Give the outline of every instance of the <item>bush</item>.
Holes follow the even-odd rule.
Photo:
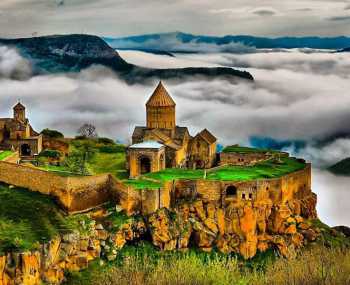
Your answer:
[[[59,152],[60,151],[47,149],[43,151],[39,154],[39,157],[54,158],[58,159],[59,158],[60,158],[62,154]]]
[[[98,138],[97,142],[103,144],[115,145],[115,143],[112,139],[104,137],[100,137],[102,138]]]
[[[117,153],[124,152],[125,150],[125,146],[121,145],[106,146],[105,144],[105,146],[101,146],[99,149],[100,152],[103,153]]]
[[[43,130],[42,130],[41,134],[47,137],[54,138],[64,138],[64,135],[60,132],[56,130],[52,130],[47,128]]]

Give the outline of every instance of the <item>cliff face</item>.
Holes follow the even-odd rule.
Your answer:
[[[242,202],[238,203],[230,202],[223,206],[211,202],[205,203],[200,200],[179,203],[173,213],[166,209],[160,209],[149,217],[148,222],[154,245],[164,250],[182,249],[188,248],[191,243],[205,251],[211,251],[214,247],[224,253],[229,253],[233,252],[241,254],[244,258],[251,258],[259,251],[263,252],[270,248],[278,249],[281,254],[286,257],[291,257],[295,255],[296,249],[300,248],[308,241],[312,241],[316,239],[318,233],[317,229],[312,229],[307,221],[317,217],[316,210],[316,195],[312,194],[304,199],[294,199],[284,204],[274,205],[270,199],[262,200],[256,203],[252,202]]]
[[[316,218],[316,195],[312,194],[302,199],[293,199],[288,202],[275,206],[269,198],[255,203],[250,201],[236,203],[232,201],[222,205],[212,202],[204,202],[200,200],[178,202],[174,210],[162,208],[147,217],[138,216],[129,218],[125,221],[116,225],[112,218],[103,218],[96,216],[97,220],[103,221],[103,225],[95,222],[83,223],[84,233],[75,232],[59,236],[47,243],[38,246],[37,250],[31,252],[9,253],[0,257],[0,285],[13,285],[17,284],[38,285],[43,281],[52,284],[58,284],[62,282],[66,271],[77,271],[88,267],[89,262],[97,258],[102,258],[109,261],[116,259],[118,252],[126,243],[145,238],[147,232],[151,235],[153,244],[161,250],[167,250],[186,249],[192,245],[206,251],[211,251],[214,247],[224,253],[238,252],[245,258],[251,258],[259,251],[263,252],[270,248],[276,249],[285,257],[294,257],[297,250],[310,241],[314,241],[319,234],[319,230],[310,226],[308,219]]]

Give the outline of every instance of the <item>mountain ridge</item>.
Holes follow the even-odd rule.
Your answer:
[[[151,78],[164,79],[182,78],[192,76],[204,76],[210,78],[214,78],[218,76],[225,77],[232,79],[242,79],[255,80],[249,72],[237,70],[227,67],[206,68],[208,67],[195,68],[163,69],[154,69],[141,67],[128,63],[111,47],[103,40],[99,37],[92,35],[70,34],[72,35],[56,35],[30,38],[8,39],[0,39],[0,45],[15,47],[20,53],[24,57],[30,61],[33,67],[33,74],[57,73],[68,72],[78,72],[93,65],[102,65],[111,69],[120,77],[130,83],[134,83]]]
[[[294,37],[290,36],[273,38],[244,35],[206,36],[208,35],[196,35],[180,32],[172,32],[168,33],[158,33],[115,38],[109,37],[103,37],[104,40],[114,48],[125,48],[129,47],[131,49],[142,48],[157,49],[172,52],[184,51],[186,46],[174,48],[174,42],[181,45],[198,44],[205,44],[214,45],[223,48],[223,51],[230,49],[226,45],[241,44],[248,47],[254,47],[258,49],[269,48],[284,48],[288,49],[295,48],[333,49],[336,50],[346,48],[350,46],[350,37],[343,36],[333,37],[321,37],[317,36],[299,37]],[[173,45],[169,45],[172,41]],[[191,47],[187,47],[188,51]],[[195,52],[195,47],[192,46]]]

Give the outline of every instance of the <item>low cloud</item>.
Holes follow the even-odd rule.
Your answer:
[[[242,54],[178,54],[174,57],[155,55],[132,51],[124,51],[120,54],[129,62],[151,67],[230,66],[247,70],[252,73],[256,80],[252,83],[240,81],[234,83],[220,78],[209,80],[200,77],[184,80],[167,80],[165,84],[177,103],[178,125],[189,126],[192,134],[206,127],[216,134],[222,144],[234,143],[248,144],[252,136],[273,138],[283,140],[300,140],[306,142],[306,146],[299,154],[320,166],[326,166],[350,155],[350,143],[345,139],[333,140],[327,145],[320,147],[315,142],[335,136],[338,133],[350,134],[350,125],[343,123],[350,121],[349,107],[350,101],[348,94],[350,83],[348,71],[350,67],[350,59],[343,53],[327,53],[315,51],[311,53],[304,53],[300,50]],[[155,87],[156,81],[129,86],[109,70],[99,66],[95,66],[73,75],[66,74],[34,76],[25,81],[17,81],[8,76],[4,77],[0,80],[2,99],[0,110],[0,117],[7,117],[13,105],[19,97],[27,105],[30,119],[37,130],[47,127],[56,128],[71,136],[75,135],[76,129],[85,122],[93,122],[97,127],[99,134],[128,142],[135,125],[145,125],[145,103]]]
[[[9,48],[5,46],[0,46],[0,78],[9,78],[19,80],[21,80],[29,78],[31,74],[31,67],[29,62],[22,57],[20,55],[15,49]]]
[[[329,21],[350,21],[350,15],[347,15],[343,16],[336,16],[328,18]]]
[[[279,13],[278,12],[278,11],[272,8],[257,8],[253,10],[252,9],[251,13],[259,16],[273,16]]]
[[[350,226],[349,196],[349,190],[350,178],[348,177],[336,176],[326,171],[314,169],[312,174],[313,180],[313,191],[318,195],[317,204],[317,209],[320,220],[331,226],[336,226],[341,225]]]

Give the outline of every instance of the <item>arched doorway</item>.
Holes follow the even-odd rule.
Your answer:
[[[26,144],[22,144],[20,148],[21,152],[21,156],[31,156],[31,150],[30,145]]]
[[[151,161],[148,157],[144,156],[140,158],[140,173],[141,175],[151,172]]]
[[[229,197],[235,197],[237,194],[237,188],[235,186],[231,185],[227,187],[226,190],[226,196]]]

